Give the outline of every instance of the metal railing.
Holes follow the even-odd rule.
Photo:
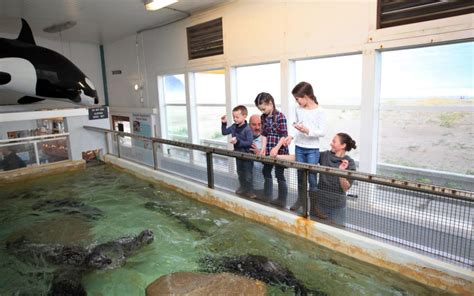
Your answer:
[[[24,161],[27,166],[36,165],[40,165],[48,163],[70,159],[68,145],[68,141],[69,133],[63,133],[59,134],[52,134],[12,139],[0,140],[0,148],[7,148],[15,153]]]
[[[251,178],[254,195],[237,191],[239,197],[246,198],[277,207],[304,217],[391,243],[444,260],[473,268],[474,243],[473,238],[474,202],[474,192],[459,190],[390,178],[360,172],[343,170],[239,152],[224,149],[143,136],[99,128],[85,126],[84,128],[105,134],[111,154],[147,165],[155,169],[169,172],[204,183],[210,188],[217,188],[233,192],[240,185],[238,175],[235,171],[234,159],[244,160],[252,164]],[[132,154],[125,155],[119,140],[125,136],[145,143],[142,153],[139,146],[131,149],[141,155],[149,154],[147,162]],[[278,166],[280,170],[280,180],[263,178],[257,167],[262,168],[266,165]],[[169,155],[169,150],[163,146],[177,147],[186,152],[186,157],[178,155]],[[352,186],[344,193],[338,186],[341,178],[349,181]],[[205,154],[205,163],[194,164],[192,155],[198,153]],[[316,175],[317,184],[308,189],[311,174]],[[110,142],[109,135],[118,140]]]

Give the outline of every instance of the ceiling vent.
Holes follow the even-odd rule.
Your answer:
[[[213,20],[190,27],[187,28],[188,55],[190,60],[200,58],[223,54],[224,53],[223,44],[223,40],[222,17],[217,19]]]
[[[378,0],[378,13],[377,28],[384,28],[413,23],[466,14],[474,12],[474,2],[471,0]]]

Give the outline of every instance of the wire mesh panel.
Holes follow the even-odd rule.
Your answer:
[[[374,184],[362,181],[357,181],[328,174],[318,173],[318,188],[314,193],[310,193],[310,209],[311,217],[325,223],[334,225],[388,241],[426,253],[455,261],[473,267],[473,235],[474,203],[470,201],[458,200],[438,195]],[[350,189],[345,192],[344,188],[350,183]]]
[[[198,182],[207,184],[207,172],[206,165],[200,162],[195,160],[197,151],[193,151],[192,149],[178,147],[162,144],[156,145],[157,168],[160,170],[169,172]]]

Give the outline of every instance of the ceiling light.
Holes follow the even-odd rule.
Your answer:
[[[145,0],[145,6],[147,10],[154,11],[178,2],[178,0]]]
[[[44,32],[52,33],[56,33],[69,29],[73,27],[77,24],[75,21],[66,21],[66,22],[54,24],[50,26],[43,29]]]

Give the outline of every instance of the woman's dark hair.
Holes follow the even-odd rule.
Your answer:
[[[341,144],[346,144],[345,150],[348,151],[350,151],[357,148],[356,143],[348,134],[344,133],[337,133],[338,138],[339,137]]]
[[[271,103],[273,107],[273,113],[275,113],[277,111],[274,99],[271,94],[264,92],[260,92],[262,93],[259,93],[254,101],[256,107],[258,108],[258,106],[264,103],[269,104],[267,103]]]
[[[314,94],[312,86],[308,83],[303,81],[303,82],[298,83],[293,89],[292,92],[292,96],[301,98],[305,96],[305,95],[312,99],[317,105],[318,103],[316,96]]]

